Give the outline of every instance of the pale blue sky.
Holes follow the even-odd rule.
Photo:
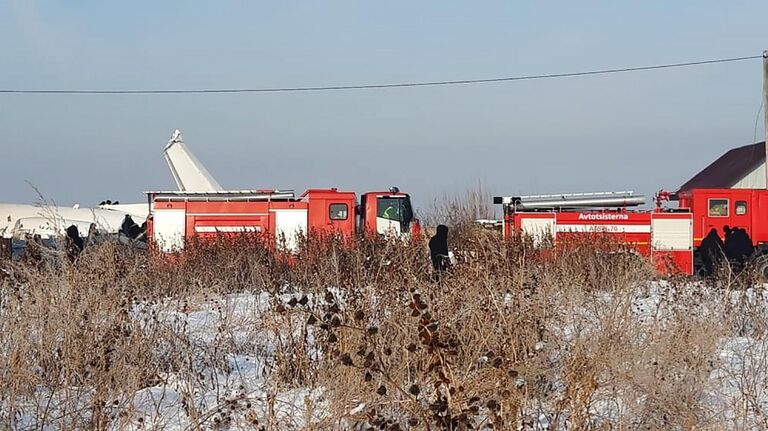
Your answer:
[[[727,149],[753,142],[755,118],[761,97],[761,63],[756,60],[712,66],[580,78],[444,87],[291,94],[75,96],[0,95],[0,201],[31,202],[36,198],[26,179],[59,203],[93,204],[106,198],[141,202],[143,189],[168,189],[174,185],[160,153],[173,128],[181,129],[189,146],[223,185],[232,188],[297,188],[333,186],[360,192],[397,185],[413,194],[418,205],[428,205],[435,196],[462,190],[482,180],[495,195],[634,189],[648,194],[660,188],[674,189]],[[597,69],[759,54],[768,47],[767,1],[542,2],[538,1],[474,2],[357,2],[63,1],[5,0],[0,3],[0,88],[38,89],[153,89],[303,86],[481,78]]]

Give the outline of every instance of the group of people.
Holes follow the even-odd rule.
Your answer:
[[[99,241],[100,236],[97,231],[95,223],[91,223],[87,235],[83,237],[77,225],[73,224],[69,226],[65,229],[64,243],[64,252],[69,261],[73,263],[83,251],[86,245]],[[134,222],[130,215],[126,215],[121,225],[119,232],[119,236],[123,236],[131,240],[144,241],[146,234],[146,222],[140,226]],[[39,233],[26,238],[26,244],[22,257],[27,260],[34,261],[42,261],[42,252],[45,246]]]
[[[727,225],[723,226],[724,239],[721,239],[716,229],[712,228],[702,240],[699,250],[702,260],[704,270],[707,275],[714,274],[719,265],[724,262],[732,263],[743,265],[754,253],[754,247],[751,239],[745,229],[737,227],[733,228]]]
[[[44,240],[40,234],[27,234],[24,239],[23,246],[20,247],[21,251],[18,258],[25,262],[39,267],[45,261],[46,250],[55,248],[55,243],[50,240]],[[84,248],[85,244],[83,238],[80,237],[79,230],[76,225],[71,225],[65,229],[64,242],[64,253],[70,262],[74,262]]]

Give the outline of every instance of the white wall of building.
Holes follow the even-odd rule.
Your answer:
[[[749,188],[766,188],[766,175],[765,168],[766,170],[765,162],[756,168],[751,172],[735,184],[732,188],[742,189]]]

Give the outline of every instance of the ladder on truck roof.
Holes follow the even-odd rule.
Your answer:
[[[220,191],[149,191],[145,192],[152,201],[159,202],[248,202],[265,201],[283,201],[296,199],[295,194],[293,190],[243,190],[227,191],[224,190]]]
[[[493,204],[501,204],[516,211],[525,211],[549,209],[560,209],[567,208],[571,209],[584,208],[611,208],[637,206],[642,205],[646,203],[644,195],[635,195],[633,191],[618,191],[616,192],[597,192],[516,196],[494,197]]]

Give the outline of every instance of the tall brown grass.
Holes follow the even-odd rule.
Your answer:
[[[180,408],[193,429],[411,429],[434,430],[499,429],[742,429],[766,426],[764,342],[766,323],[765,300],[759,288],[737,289],[726,278],[713,285],[682,280],[658,281],[649,263],[633,254],[585,243],[543,258],[527,237],[505,242],[496,232],[472,228],[466,217],[449,239],[459,262],[438,280],[431,273],[425,242],[403,243],[363,237],[353,242],[306,239],[301,252],[291,258],[277,255],[257,239],[238,236],[190,245],[185,254],[172,258],[149,255],[110,242],[88,248],[74,264],[56,258],[39,265],[4,262],[0,294],[0,428],[117,429],[137,427],[162,429],[174,418],[162,418],[162,401],[153,419],[135,413],[133,403],[137,390],[177,386]],[[199,395],[223,383],[202,374],[211,369],[230,373],[228,355],[262,356],[266,363],[262,388],[220,388],[215,405],[200,402]],[[191,339],[183,314],[206,307],[219,310],[221,317],[207,344]],[[226,310],[227,295],[246,292],[268,295],[270,308],[237,315]],[[302,415],[280,416],[281,393],[304,389],[310,390],[297,407]],[[721,354],[725,347],[739,362],[725,361]],[[729,344],[729,340],[750,340],[747,344]]]
[[[465,228],[475,228],[475,221],[479,219],[493,219],[496,214],[491,202],[489,193],[483,182],[479,181],[459,194],[445,194],[440,198],[435,200],[423,211],[417,214],[426,226],[435,226],[440,224],[448,225],[458,233]]]

